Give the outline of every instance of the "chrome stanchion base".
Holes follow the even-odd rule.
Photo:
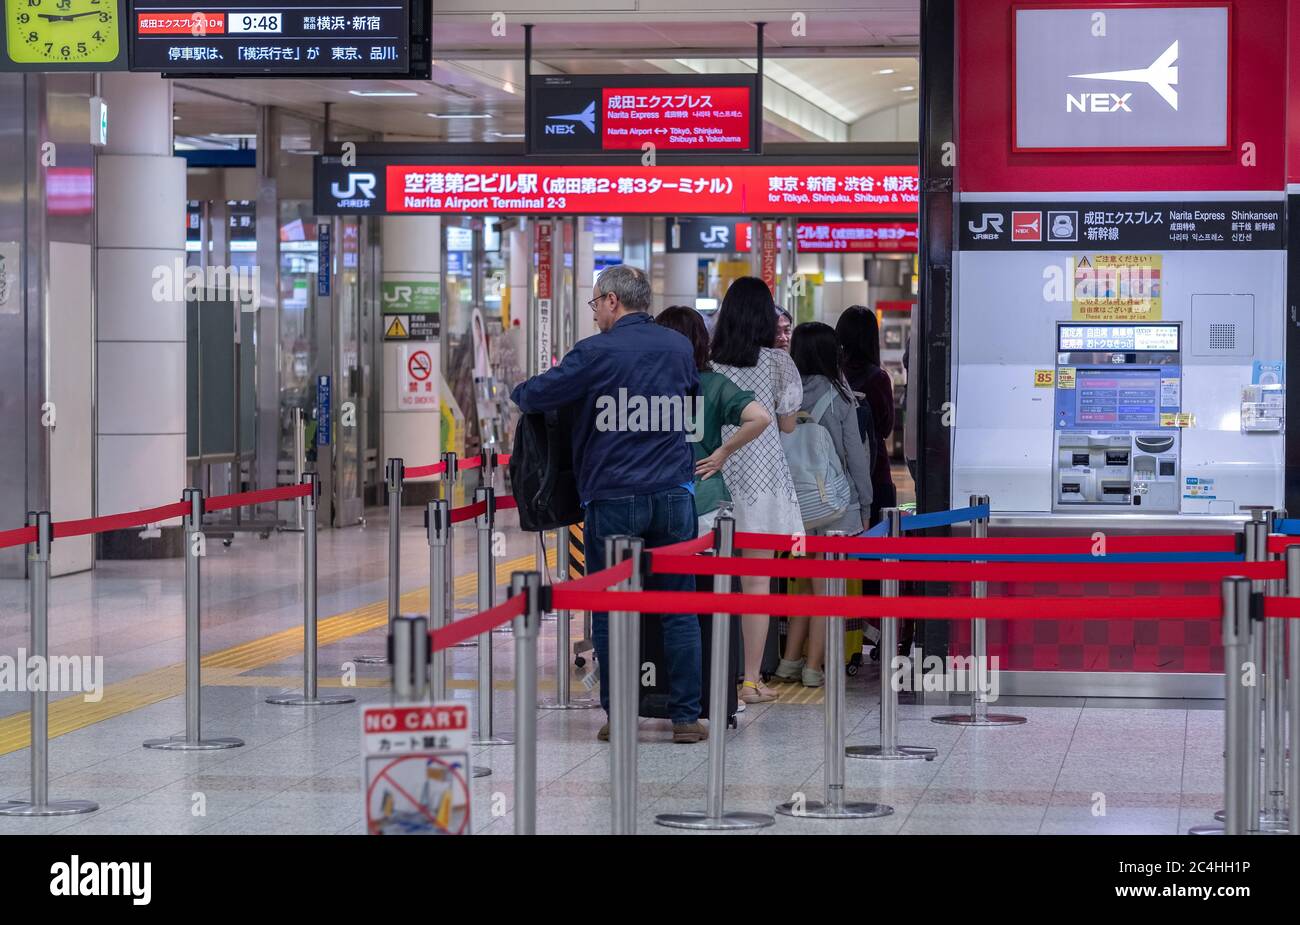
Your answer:
[[[478,746],[509,745],[515,743],[512,735],[497,734],[487,739],[481,739],[476,736],[471,741],[471,745]]]
[[[1225,835],[1224,828],[1222,825],[1202,825],[1189,828],[1188,835]]]
[[[480,766],[472,766],[471,772],[473,780],[487,777],[492,775],[493,771],[489,768]]]
[[[889,749],[876,745],[850,746],[845,749],[845,756],[855,758],[885,760],[908,760],[923,759],[927,761],[933,761],[937,756],[937,749],[928,747],[906,746],[899,746]]]
[[[727,831],[757,829],[773,825],[775,821],[773,816],[761,813],[737,811],[726,811],[719,817],[711,817],[704,811],[686,811],[688,812],[658,814],[655,818],[655,824],[671,828],[712,831]]]
[[[62,816],[89,813],[98,811],[100,805],[92,801],[80,800],[51,801],[40,805],[17,801],[0,803],[0,816],[19,817]]]
[[[987,714],[980,719],[968,714],[949,714],[932,717],[931,721],[937,724],[960,726],[1005,726],[1026,724],[1027,719],[1021,716],[1006,714]]]
[[[349,660],[356,664],[377,665],[388,665],[388,660],[387,656],[364,655],[355,657]]]
[[[1287,830],[1289,827],[1289,814],[1284,812],[1279,816],[1269,816],[1264,811],[1260,811],[1260,825],[1262,828]],[[1214,819],[1219,822],[1224,822],[1226,814],[1222,808],[1214,813]]]
[[[215,750],[241,747],[245,744],[243,740],[235,737],[222,737],[189,741],[183,736],[175,736],[168,738],[147,740],[143,743],[143,747],[151,749],[184,751],[195,750]]]
[[[271,696],[266,699],[267,704],[295,706],[312,706],[346,704],[356,702],[354,697],[343,695],[330,695],[322,694],[310,699],[300,693]]]
[[[600,706],[599,702],[595,700],[585,699],[571,699],[566,703],[561,703],[557,701],[544,701],[538,704],[538,709],[549,710],[581,710],[594,709]]]
[[[892,815],[895,811],[893,807],[885,804],[851,801],[845,803],[839,809],[821,801],[809,801],[801,805],[791,801],[778,805],[775,809],[776,813],[797,818],[833,819],[877,818]]]

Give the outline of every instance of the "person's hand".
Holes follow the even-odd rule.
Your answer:
[[[698,461],[695,466],[695,476],[701,480],[705,480],[722,469],[723,464],[729,455],[724,448],[721,447],[708,456]]]

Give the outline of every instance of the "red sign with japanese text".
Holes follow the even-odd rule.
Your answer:
[[[798,165],[671,166],[611,165],[464,166],[391,164],[386,166],[386,209],[387,213],[536,214],[811,214],[915,214],[919,200],[918,170],[915,166],[843,165],[807,166]]]
[[[777,246],[776,223],[771,221],[758,222],[760,254],[760,277],[775,296],[776,289],[776,264]]]
[[[918,222],[853,222],[833,223],[799,222],[796,227],[798,251],[806,253],[839,252],[883,252],[916,251],[918,247]]]
[[[552,225],[547,222],[541,222],[536,225],[537,269],[537,299],[552,299]]]
[[[603,89],[602,143],[605,150],[640,150],[644,144],[651,143],[661,150],[748,150],[750,143],[751,113],[750,88],[741,86],[729,87],[681,88],[664,87],[650,88],[607,87]]]

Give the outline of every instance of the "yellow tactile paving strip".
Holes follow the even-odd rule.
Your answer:
[[[101,701],[90,704],[80,696],[69,696],[49,703],[49,735],[50,739],[179,695],[184,693],[184,664],[178,663],[105,686]],[[275,686],[291,688],[301,685],[301,677],[240,677],[244,672],[279,662],[302,652],[302,627],[294,627],[211,654],[202,659],[203,686]],[[387,618],[386,601],[379,601],[318,621],[318,640],[321,647],[385,626]],[[30,746],[30,717],[27,711],[0,718],[0,756]],[[536,567],[536,553],[497,564],[497,585],[508,583],[512,572]],[[429,588],[425,587],[403,594],[399,602],[403,612],[427,612]],[[471,573],[457,577],[453,588],[457,599],[477,592],[477,575]],[[357,687],[386,686],[386,680],[357,678]],[[555,568],[555,549],[547,549],[547,565]],[[321,680],[321,687],[338,686],[337,682]]]

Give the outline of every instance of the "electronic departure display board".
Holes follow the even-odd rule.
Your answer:
[[[528,129],[528,149],[534,153],[596,154],[646,150],[644,146],[652,143],[657,150],[677,153],[698,152],[758,153],[761,148],[761,131],[756,110],[757,82],[756,75],[543,75],[531,77],[528,89],[531,108]]]
[[[130,60],[131,70],[220,77],[231,76],[428,77],[428,0],[344,0],[340,3],[322,3],[311,0],[215,0],[211,3],[130,0]]]

